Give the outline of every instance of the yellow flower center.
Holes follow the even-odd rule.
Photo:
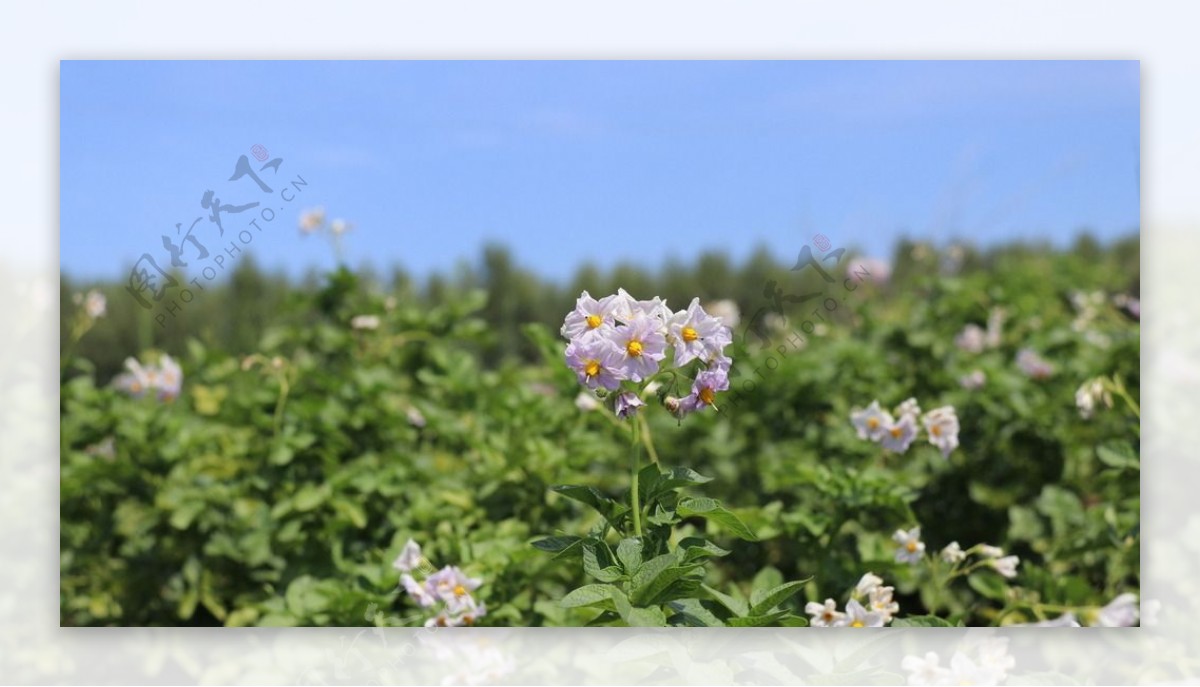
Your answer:
[[[872,430],[878,428],[880,423],[878,419],[873,417],[867,419],[867,427]]]
[[[681,336],[685,342],[690,343],[698,339],[698,332],[692,327],[686,326],[682,329]]]
[[[599,327],[602,322],[602,318],[598,315],[592,315],[586,316],[586,321],[589,328],[594,329]]]
[[[643,351],[643,345],[640,341],[632,340],[628,342],[626,349],[629,355],[633,357],[639,357]]]
[[[913,540],[909,540],[905,545],[906,550],[910,553],[915,553],[918,547],[918,543]]]
[[[454,587],[453,591],[455,595],[460,597],[465,595],[467,592],[463,585],[459,584]]]
[[[903,430],[899,427],[892,427],[889,431],[893,438],[899,438],[903,434]]]
[[[584,371],[586,377],[594,377],[598,375],[601,369],[600,361],[594,360],[588,360],[585,365]]]
[[[939,425],[933,425],[930,429],[930,433],[934,436],[940,436],[941,432]]]
[[[861,628],[865,627],[864,623],[860,620],[854,620],[851,624],[850,626],[856,628]]]
[[[708,405],[712,405],[714,400],[714,393],[711,388],[705,387],[700,390],[698,394],[699,399],[704,403]]]
[[[135,393],[139,393],[142,388],[141,384],[137,382],[132,382],[130,386],[131,391]]]

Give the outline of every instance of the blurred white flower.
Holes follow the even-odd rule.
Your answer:
[[[1004,308],[995,307],[989,313],[985,343],[988,348],[997,348],[1001,343],[1002,333],[1002,329],[1006,314]]]
[[[893,420],[889,414],[881,410],[878,400],[874,400],[865,410],[854,411],[850,414],[852,422],[856,428],[859,438],[877,441],[881,439],[886,427],[892,424]]]
[[[940,450],[944,458],[948,458],[949,454],[959,445],[958,437],[959,429],[959,423],[953,406],[943,406],[927,413],[924,417],[923,421],[929,441]]]
[[[321,228],[325,222],[325,211],[323,207],[318,207],[307,209],[302,212],[299,219],[299,227],[302,233],[307,234],[312,234]]]
[[[992,567],[1000,574],[1006,578],[1014,578],[1017,574],[1017,567],[1019,564],[1019,557],[1015,555],[1010,555],[992,559],[991,562]]]
[[[1137,624],[1139,612],[1137,595],[1130,593],[1123,593],[1100,610],[1095,624],[1102,627],[1131,627]]]
[[[84,308],[89,318],[96,319],[103,317],[106,313],[106,298],[100,291],[92,290],[86,294],[84,301]]]
[[[855,588],[855,595],[862,597],[867,597],[872,591],[883,583],[883,579],[869,572],[861,577]]]
[[[1097,405],[1101,404],[1112,409],[1113,402],[1111,394],[1106,388],[1101,378],[1096,378],[1088,381],[1081,385],[1075,394],[1076,405],[1082,418],[1089,419],[1093,416]]]
[[[962,388],[969,390],[977,390],[982,388],[986,382],[986,375],[981,369],[975,369],[970,373],[959,378],[959,383]]]
[[[402,572],[408,573],[420,566],[422,558],[421,548],[411,537],[406,543],[398,556],[393,563],[393,567]]]
[[[986,333],[982,328],[972,323],[965,326],[963,330],[955,337],[954,342],[958,348],[969,353],[978,354],[982,352],[986,345]]]
[[[915,417],[911,415],[904,415],[898,420],[886,426],[881,434],[880,442],[885,449],[899,453],[904,453],[916,438],[917,434],[917,426]]]
[[[986,667],[977,663],[961,652],[955,652],[951,659],[950,668],[952,675],[950,684],[959,685],[995,685],[999,683],[999,675],[997,671]]]
[[[916,399],[911,397],[902,403],[896,408],[896,415],[899,417],[911,416],[915,418],[921,415],[921,409]]]
[[[846,616],[843,622],[845,627],[861,628],[866,627],[882,627],[884,624],[884,615],[878,612],[867,610],[859,601],[852,599],[847,603],[846,610]]]
[[[973,652],[977,658],[979,666],[994,673],[998,682],[1007,678],[1007,673],[1015,666],[1016,660],[1008,651],[1009,638],[981,635],[969,635],[960,646],[959,650],[965,653]]]
[[[966,558],[966,554],[957,541],[953,541],[941,550],[940,556],[944,562],[951,563],[960,562]]]
[[[883,624],[890,622],[892,618],[899,610],[898,602],[893,600],[894,587],[890,586],[878,586],[870,591],[869,598],[869,608],[883,617]]]
[[[426,427],[426,419],[419,409],[414,406],[409,406],[406,411],[406,417],[410,425],[419,429]]]
[[[1043,358],[1033,350],[1026,348],[1020,350],[1016,359],[1016,363],[1023,373],[1032,378],[1038,380],[1046,379],[1054,373],[1054,366]]]
[[[891,265],[882,259],[868,257],[850,261],[847,270],[847,276],[860,282],[869,282],[879,285],[884,285],[889,281],[892,273]]]
[[[924,658],[910,655],[903,658],[901,664],[901,668],[908,673],[907,684],[914,686],[950,685],[953,676],[950,670],[939,665],[940,659],[936,652],[927,652]]]
[[[183,378],[182,369],[175,360],[165,353],[160,359],[157,381],[159,392],[159,400],[171,400],[177,397],[181,390]]]
[[[980,544],[975,547],[982,556],[989,558],[998,558],[1004,555],[1003,550],[999,547],[986,544]]]
[[[380,318],[376,315],[356,315],[351,320],[351,327],[358,330],[374,330],[378,328],[380,324]]]
[[[125,361],[125,366],[128,371],[117,376],[114,380],[114,386],[119,390],[133,397],[138,398],[145,394],[151,387],[152,381],[150,374],[134,357],[128,357]]]
[[[720,319],[723,325],[735,330],[740,322],[740,311],[736,302],[730,299],[722,299],[708,304],[705,308],[709,314]]]
[[[805,608],[805,612],[811,616],[810,626],[815,627],[836,627],[842,625],[846,617],[844,613],[838,611],[836,602],[832,599],[826,599],[825,603],[809,602]]]
[[[403,573],[401,577],[400,581],[405,590],[413,601],[423,608],[427,608],[433,606],[437,601],[433,594],[428,590],[426,586],[419,583],[408,573]]]
[[[900,529],[895,532],[892,537],[898,546],[895,556],[896,562],[915,564],[920,563],[925,551],[925,545],[920,539],[921,527],[917,526],[907,531]]]
[[[335,235],[341,235],[349,231],[353,228],[352,224],[343,219],[333,219],[330,224],[330,231]]]
[[[593,394],[586,391],[581,391],[577,396],[575,400],[575,404],[580,411],[587,412],[593,411],[602,407],[599,401]]]

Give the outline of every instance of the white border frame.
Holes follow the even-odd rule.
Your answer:
[[[122,683],[441,682],[445,679],[542,683],[698,683],[811,681],[831,669],[872,667],[885,673],[858,674],[858,682],[902,679],[901,656],[936,650],[945,662],[960,644],[991,635],[1007,636],[1014,663],[1008,682],[1042,681],[1195,683],[1200,673],[1195,647],[1200,597],[1193,582],[1200,557],[1200,524],[1194,485],[1200,484],[1200,326],[1200,309],[1191,301],[1200,286],[1192,256],[1200,255],[1200,175],[1198,5],[1175,2],[1022,1],[981,4],[957,1],[801,3],[762,1],[735,4],[705,0],[644,3],[620,0],[599,6],[557,2],[443,2],[431,7],[399,2],[360,11],[304,0],[251,4],[220,0],[200,6],[111,1],[10,4],[0,30],[4,91],[0,115],[9,160],[0,169],[6,206],[0,288],[6,335],[0,343],[0,387],[6,391],[0,417],[0,581],[0,681]],[[1161,604],[1154,626],[1131,630],[886,630],[869,634],[796,630],[597,630],[477,629],[470,632],[395,630],[58,629],[58,446],[57,371],[58,63],[59,59],[251,58],[283,59],[862,59],[1140,59],[1143,90],[1143,428],[1143,599]]]

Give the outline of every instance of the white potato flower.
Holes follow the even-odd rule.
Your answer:
[[[911,416],[915,418],[921,416],[921,409],[916,399],[911,397],[902,403],[896,408],[896,415],[899,417]]]
[[[884,624],[884,617],[882,613],[868,610],[858,600],[852,599],[847,603],[846,610],[846,615],[843,626],[856,628],[871,627],[882,627]]]
[[[375,315],[357,315],[351,319],[351,325],[353,329],[360,330],[374,330],[378,328],[380,324],[380,318]]]
[[[886,426],[881,434],[880,442],[885,449],[898,453],[905,453],[917,436],[917,426],[915,417],[911,415],[904,415],[898,420]]]
[[[896,562],[915,564],[920,562],[925,552],[925,545],[920,539],[921,526],[917,526],[907,531],[900,529],[895,532],[892,537],[898,546],[895,556]]]
[[[398,556],[393,563],[393,567],[401,572],[408,573],[420,566],[422,559],[422,553],[420,545],[410,538],[406,543]]]
[[[906,684],[916,686],[949,685],[953,675],[949,669],[940,665],[940,658],[937,653],[932,651],[926,653],[924,658],[910,655],[903,658],[901,664],[901,668],[909,673]]]
[[[1017,567],[1019,564],[1019,557],[1015,555],[1010,555],[997,558],[991,560],[991,565],[997,572],[1006,578],[1012,578],[1016,577],[1017,571]]]
[[[869,595],[871,591],[883,584],[883,579],[870,572],[868,572],[861,577],[855,588],[855,595],[861,597],[865,597]]]
[[[84,308],[89,318],[96,319],[103,317],[106,313],[106,298],[101,292],[94,290],[90,290],[84,299]]]
[[[1113,400],[1110,392],[1106,389],[1102,379],[1097,378],[1088,381],[1081,385],[1075,394],[1076,405],[1082,418],[1089,419],[1093,416],[1097,406],[1101,404],[1108,408],[1112,408]]]
[[[892,617],[899,611],[899,604],[893,599],[894,587],[890,586],[878,586],[870,591],[868,605],[869,609],[883,616],[883,620],[885,624],[891,621]]]
[[[949,454],[959,445],[958,435],[960,426],[953,406],[944,406],[928,412],[924,417],[923,421],[929,442],[940,450],[944,458],[948,458]]]
[[[971,372],[959,378],[959,384],[963,389],[970,390],[977,390],[982,388],[986,382],[986,375],[981,369],[976,369]]]
[[[810,602],[805,606],[805,612],[811,616],[810,625],[813,627],[836,627],[843,624],[846,617],[845,613],[838,611],[836,602],[832,598],[826,599],[824,603]]]
[[[1095,625],[1103,627],[1131,627],[1137,624],[1139,614],[1138,599],[1137,595],[1130,593],[1123,593],[1101,609],[1097,617]]]
[[[957,541],[953,541],[941,550],[940,554],[943,561],[950,563],[956,563],[966,559],[966,554]]]
[[[982,352],[986,345],[986,334],[984,329],[973,323],[965,326],[963,330],[955,337],[954,342],[957,347],[966,352],[974,354],[978,354]]]
[[[892,417],[880,408],[878,400],[874,400],[866,409],[851,412],[851,418],[860,439],[869,439],[873,441],[879,441],[882,437],[885,428],[893,423]]]

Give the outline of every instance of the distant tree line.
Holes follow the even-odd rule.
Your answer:
[[[363,287],[381,295],[393,297],[398,305],[438,306],[474,290],[484,290],[489,297],[479,316],[487,323],[493,339],[481,355],[491,365],[511,360],[534,360],[537,351],[521,330],[526,323],[540,323],[557,329],[580,293],[585,290],[598,297],[623,288],[639,298],[663,296],[673,308],[682,308],[696,295],[705,303],[725,298],[734,301],[746,317],[770,302],[768,283],[791,294],[819,285],[820,275],[814,270],[792,271],[798,257],[776,255],[761,247],[739,265],[720,252],[705,252],[693,261],[668,260],[659,270],[628,264],[618,264],[606,270],[592,263],[580,266],[567,284],[543,278],[533,269],[517,264],[504,246],[488,244],[476,261],[461,264],[451,274],[435,273],[420,281],[398,266],[383,275],[368,266],[356,271]],[[181,356],[191,338],[238,356],[256,351],[265,329],[287,312],[295,315],[297,296],[321,290],[326,276],[312,271],[298,280],[264,270],[249,255],[240,260],[228,279],[198,295],[162,327],[116,282],[84,282],[61,276],[61,335],[64,345],[79,307],[73,296],[95,288],[107,296],[107,313],[76,347],[74,353],[92,362],[100,381],[118,373],[125,358],[151,347]],[[1077,265],[1082,279],[1097,262],[1108,264],[1115,281],[1109,287],[1137,296],[1140,258],[1140,237],[1136,234],[1105,244],[1084,233],[1064,250],[1046,244],[1012,243],[982,250],[966,245],[939,248],[906,239],[897,243],[888,262],[890,274],[887,289],[898,290],[934,272],[966,275],[987,270],[999,261],[1067,257],[1066,265]],[[837,262],[840,276],[856,254],[849,250]]]

